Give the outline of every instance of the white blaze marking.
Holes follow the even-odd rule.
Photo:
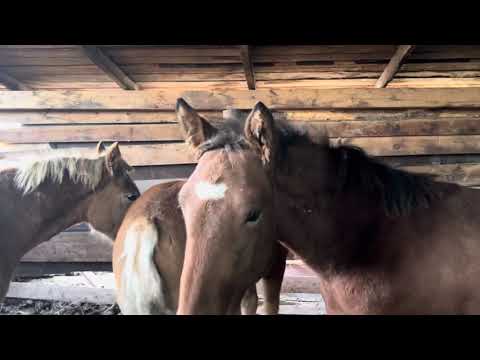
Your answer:
[[[195,187],[195,191],[198,197],[203,200],[218,200],[224,198],[227,187],[224,183],[218,184],[213,184],[205,182],[199,182]]]

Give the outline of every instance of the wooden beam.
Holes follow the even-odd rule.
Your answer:
[[[453,136],[406,136],[384,137],[365,137],[341,138],[342,144],[358,146],[362,148],[371,155],[376,156],[435,155],[462,154],[480,154],[480,135],[457,135]],[[194,164],[195,160],[189,148],[183,143],[154,143],[150,144],[121,144],[121,153],[130,165],[135,166],[170,165]],[[32,154],[32,149],[24,151],[4,153],[7,162],[11,163],[21,161],[24,157]],[[55,144],[59,148],[67,148],[88,151],[94,151],[95,143],[84,143],[85,147],[77,143],[65,144]],[[332,143],[337,144],[340,138],[331,138]]]
[[[178,122],[174,111],[113,111],[74,111],[65,110],[61,111],[43,111],[39,112],[23,111],[0,111],[0,123],[10,123],[51,125],[70,124],[117,124],[140,123],[173,123]],[[222,118],[221,112],[200,112],[201,115],[209,120],[220,119]],[[477,113],[480,118],[480,112]]]
[[[177,98],[182,97],[194,108],[201,111],[212,110],[222,111],[227,108],[250,109],[260,100],[272,109],[317,109],[371,109],[452,108],[480,108],[480,91],[476,88],[426,88],[418,89],[414,88],[376,89],[372,88],[354,89],[345,88],[341,89],[259,89],[254,92],[247,90],[190,90],[173,88],[166,90],[146,90],[133,92],[128,92],[120,90],[48,91],[6,91],[0,92],[0,110],[118,110],[161,110],[174,111]]]
[[[0,84],[4,85],[8,90],[20,90],[25,91],[32,90],[31,88],[13,77],[5,72],[0,70]]]
[[[248,45],[241,45],[240,48],[240,54],[244,69],[246,79],[248,87],[251,90],[255,90],[255,76],[253,64],[251,51],[251,47]]]
[[[40,277],[44,275],[67,274],[74,272],[90,271],[105,272],[111,272],[112,268],[111,259],[107,262],[21,262],[17,267],[15,271],[15,278],[31,278]]]
[[[194,164],[184,164],[182,165],[160,166],[151,166],[135,167],[135,171],[130,176],[135,180],[155,180],[159,179],[163,180],[170,179],[187,179],[193,172],[195,167]]]
[[[112,252],[112,241],[103,238],[96,233],[88,232],[80,232],[76,233],[64,232],[55,236],[49,241],[41,244],[30,251],[22,258],[21,262],[98,262],[102,263],[107,262],[111,262]]]
[[[87,57],[96,65],[102,70],[114,81],[124,90],[139,90],[140,88],[121,68],[117,65],[97,46],[83,45],[82,48]]]
[[[390,60],[388,64],[380,77],[377,81],[375,85],[376,88],[384,88],[393,78],[396,73],[400,67],[402,62],[411,52],[414,48],[414,45],[399,45],[395,53]]]
[[[0,123],[9,124],[44,125],[54,125],[58,126],[64,124],[73,125],[128,124],[132,123],[139,124],[152,124],[177,123],[176,115],[173,109],[169,111],[154,111],[144,110],[124,111],[106,110],[98,111],[94,110],[78,111],[60,110],[38,111],[19,110],[15,111],[0,111]],[[299,109],[297,110],[287,110],[273,111],[274,118],[288,121],[311,122],[371,121],[378,120],[398,121],[407,120],[422,120],[465,119],[480,120],[480,109],[436,109],[432,110],[426,109],[393,109],[389,110],[383,109],[357,109],[337,110],[333,109],[325,110],[305,110]],[[216,111],[203,111],[199,114],[210,120],[219,122],[222,118],[222,112]],[[230,109],[224,111],[223,117],[224,119],[239,111]],[[247,116],[250,110],[240,110]]]
[[[109,289],[71,286],[63,286],[42,284],[26,283],[12,282],[9,289],[6,298],[27,299],[37,300],[58,301],[76,303],[89,303],[107,305],[116,303],[114,289]]]
[[[24,126],[19,128],[0,130],[0,141],[13,144],[54,143],[78,143],[85,142],[89,143],[101,141],[142,142],[181,141],[185,140],[178,124],[126,124],[118,125],[109,124],[105,125],[86,125]],[[309,122],[310,128],[325,129],[331,137],[353,138],[366,137],[424,136],[467,135],[480,135],[480,119],[467,118],[447,119],[434,120],[426,119],[396,120],[337,121]]]
[[[471,153],[476,154],[480,153],[480,135],[473,135],[471,136],[433,136],[379,137],[347,138],[341,139],[341,144],[358,146],[364,149],[371,155],[376,156],[392,156],[415,155],[465,154]],[[336,143],[336,139],[331,138],[332,142]]]
[[[33,143],[66,142],[96,142],[101,140],[106,141],[118,141],[122,142],[139,141],[183,141],[183,137],[178,124],[165,124],[117,125],[107,124],[109,125],[91,125],[25,126],[15,129],[0,130],[0,140],[9,143]]]

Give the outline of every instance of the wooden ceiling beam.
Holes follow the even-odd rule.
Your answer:
[[[102,49],[97,46],[86,45],[82,45],[81,47],[88,58],[103,71],[124,90],[140,90],[139,85],[134,82],[119,66],[112,61],[110,57],[103,52]]]
[[[248,45],[240,45],[240,54],[244,69],[245,73],[245,75],[248,87],[251,90],[255,90],[255,76],[253,64],[251,51],[251,47]]]
[[[376,88],[384,88],[393,78],[397,72],[401,65],[404,59],[411,53],[414,48],[414,45],[400,45],[394,54],[385,68],[382,74],[377,81],[375,85]]]
[[[20,81],[16,79],[10,75],[0,70],[0,84],[4,85],[8,90],[23,90],[25,91],[32,90],[31,88]]]

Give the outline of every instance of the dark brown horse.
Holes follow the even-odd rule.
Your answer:
[[[13,167],[9,165],[0,170],[0,198],[2,202],[0,208],[0,301],[7,292],[12,275],[21,258],[31,249],[76,223],[89,222],[95,229],[113,239],[129,206],[139,195],[139,191],[128,175],[130,167],[123,159],[117,143],[105,150],[100,142],[95,155],[91,156],[58,151],[50,152],[44,157],[35,156],[24,160]]]
[[[244,130],[232,129],[219,133],[211,132],[203,118],[192,135],[202,153],[195,175],[190,178],[184,188],[192,190],[201,178],[213,172],[217,178],[234,167],[240,172],[252,167],[249,162],[256,162],[254,155],[243,162],[219,161],[220,156],[235,158],[254,152],[265,161],[263,167],[254,167],[252,183],[262,179],[256,186],[263,191],[268,191],[264,181],[272,183],[271,195],[260,203],[254,198],[248,198],[248,204],[269,219],[269,226],[276,226],[278,239],[314,269],[321,280],[320,292],[324,298],[328,314],[474,314],[480,312],[480,191],[438,181],[426,176],[394,169],[366,155],[361,149],[348,146],[331,146],[325,135],[274,121],[270,112],[263,104],[257,104],[245,124]],[[179,303],[179,314],[224,313],[225,308],[219,299],[226,288],[233,289],[244,286],[239,269],[247,269],[256,274],[261,261],[268,261],[271,237],[254,239],[265,243],[254,252],[244,252],[240,258],[234,256],[238,250],[247,246],[248,238],[237,237],[219,250],[216,232],[226,236],[225,219],[240,222],[245,218],[233,207],[223,206],[200,207],[192,194],[183,205],[188,237]],[[241,190],[228,178],[231,197],[239,196]],[[207,236],[195,236],[201,223],[210,230]],[[224,197],[224,203],[233,201]]]

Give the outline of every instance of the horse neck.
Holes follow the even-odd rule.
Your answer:
[[[64,180],[61,184],[55,183],[47,178],[37,189],[28,194],[24,195],[18,189],[12,193],[13,201],[17,201],[15,214],[11,214],[17,219],[25,215],[20,231],[25,236],[20,236],[15,240],[19,243],[15,245],[21,253],[25,253],[34,247],[43,242],[47,241],[55,235],[75,224],[86,220],[86,213],[88,202],[88,197],[91,192],[86,186],[80,183],[74,183],[69,180]]]
[[[279,237],[281,242],[314,269],[325,276],[346,271],[354,271],[372,261],[371,252],[375,247],[375,236],[384,213],[377,202],[373,201],[366,196],[353,191],[345,192],[334,192],[334,185],[329,188],[326,184],[338,184],[337,171],[335,162],[330,162],[326,168],[325,163],[316,163],[311,161],[320,157],[311,156],[306,160],[309,162],[301,176],[290,177],[283,174],[283,184],[276,184],[277,220]],[[326,181],[319,178],[317,174],[328,174],[331,178]],[[297,168],[303,166],[296,163]]]

